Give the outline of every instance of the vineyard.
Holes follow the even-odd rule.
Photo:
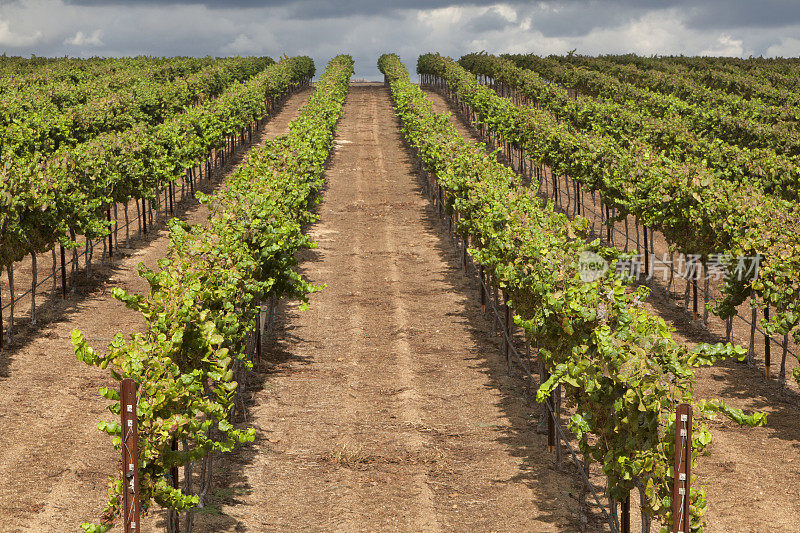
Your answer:
[[[798,519],[796,455],[800,434],[800,104],[797,60],[687,57],[491,55],[480,51],[455,59],[431,52],[417,58],[415,80],[398,55],[385,53],[376,61],[384,82],[353,82],[352,56],[336,55],[320,73],[310,57],[59,59],[0,57],[0,430],[0,531],[268,531],[274,530],[417,531],[794,531]]]

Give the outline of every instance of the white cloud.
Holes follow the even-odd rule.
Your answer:
[[[513,7],[505,4],[502,4],[485,9],[488,11],[490,10],[495,12],[504,17],[507,21],[512,22],[516,22],[518,17],[517,11]]]
[[[536,19],[523,18],[517,26],[496,34],[487,34],[470,42],[488,51],[519,53],[531,52],[544,55],[553,54],[562,54],[574,49],[586,54],[621,53],[637,53],[641,55],[698,54],[721,56],[745,56],[753,53],[745,47],[745,39],[728,33],[711,35],[687,27],[683,11],[675,9],[665,9],[646,13],[611,26],[597,27],[583,35],[565,36],[549,36],[542,33],[535,25]]]
[[[15,47],[25,47],[37,44],[42,38],[42,31],[36,31],[30,35],[25,35],[17,33],[11,30],[10,23],[4,20],[0,20],[0,45]]]
[[[464,12],[468,9],[456,6],[449,6],[451,7],[425,10],[419,10],[415,16],[418,22],[427,26],[435,32],[449,32],[455,26],[462,22]]]
[[[76,46],[103,46],[104,44],[102,40],[103,30],[98,29],[87,35],[80,31],[79,31],[72,37],[64,40],[64,44]]]
[[[717,45],[705,49],[700,52],[701,55],[716,56],[725,56],[742,57],[745,55],[745,51],[743,47],[743,39],[735,39],[727,34],[722,34],[717,41]]]

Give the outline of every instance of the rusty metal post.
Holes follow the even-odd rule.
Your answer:
[[[675,450],[673,499],[672,508],[673,524],[672,533],[689,533],[689,516],[691,469],[692,435],[692,410],[689,404],[679,404],[676,411],[675,434]]]
[[[123,379],[121,383],[121,390],[120,394],[121,402],[122,442],[123,488],[123,527],[125,533],[135,533],[141,530],[138,518],[140,506],[139,499],[138,437],[136,382],[132,379]]]

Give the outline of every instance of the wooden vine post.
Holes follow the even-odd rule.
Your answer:
[[[484,267],[482,264],[479,266],[480,288],[479,286],[480,294],[480,299],[482,312],[485,316],[486,310],[487,296],[485,286],[485,274]]]
[[[502,334],[502,340],[503,354],[506,360],[507,368],[510,372],[511,366],[511,346],[510,342],[511,326],[511,310],[508,301],[508,296],[506,292],[502,290],[503,303],[500,309],[502,316],[502,320],[500,325],[503,329]]]
[[[180,526],[180,517],[178,511],[169,508],[167,518],[167,533],[178,533]],[[179,471],[177,466],[172,466],[170,469],[170,479],[172,488],[176,490],[180,489],[179,482]],[[174,436],[171,441],[171,449],[174,453],[178,451],[178,441]]]
[[[631,533],[630,522],[630,492],[624,499],[620,503],[621,508],[620,525],[620,533]]]
[[[123,487],[123,529],[125,533],[135,533],[141,530],[138,519],[140,506],[139,497],[138,436],[136,381],[132,379],[122,379],[120,395],[121,403],[122,441]]]
[[[108,247],[108,256],[110,261],[113,261],[113,249],[114,245],[113,240],[113,232],[111,229],[111,211],[109,207],[106,213],[106,218],[109,224]]]
[[[66,254],[64,246],[60,244],[60,258],[62,289],[62,298],[66,300],[67,298],[67,287],[66,264]]]
[[[4,347],[4,340],[3,321],[2,308],[3,310],[2,301],[2,291],[0,291],[0,351],[2,351]]]
[[[263,343],[262,326],[264,310],[264,305],[260,301],[257,306],[258,310],[256,320],[255,345],[256,344],[255,348],[256,364],[260,366],[261,359],[262,341]]]
[[[547,433],[548,451],[553,453],[555,445],[555,422],[554,418],[555,414],[555,407],[553,399],[553,395],[551,392],[545,400],[547,413]],[[542,384],[550,378],[550,372],[544,367],[544,371],[542,377]]]
[[[691,474],[692,432],[692,407],[688,404],[679,404],[676,411],[675,434],[675,447],[674,480],[672,510],[673,524],[672,533],[686,533],[690,532],[689,525],[690,488]]]
[[[771,339],[769,335],[765,331],[765,378],[770,380],[771,374]],[[770,316],[769,302],[765,302],[764,315],[765,322],[769,322]]]

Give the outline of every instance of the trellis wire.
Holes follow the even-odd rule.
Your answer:
[[[800,359],[797,354],[782,343],[766,333],[757,323],[747,319],[742,314],[736,313],[732,318],[737,319],[745,324],[764,337],[770,345],[774,343],[777,346],[781,347],[787,354]],[[629,235],[623,232],[613,224],[606,220],[607,225],[611,230],[611,234],[616,233],[625,237],[625,247],[632,243],[637,245],[638,250],[640,247],[638,242],[631,239]],[[705,286],[701,288],[698,284],[694,289],[698,294],[702,295],[704,302],[719,303],[719,300],[705,290]],[[598,218],[603,219],[602,212],[598,213],[596,209],[589,207],[583,202],[579,203],[582,211],[590,213],[593,221]],[[678,272],[673,264],[669,264],[669,270],[671,275],[677,274],[682,279],[686,281],[687,287],[696,281]],[[564,193],[571,199],[568,186],[565,190],[561,186],[561,180],[556,178],[556,175],[551,172],[551,176],[555,178],[553,181],[557,184],[555,188],[559,194]],[[667,263],[658,259],[654,253],[645,255],[645,260],[651,257],[654,261],[653,265],[654,267],[657,260],[662,266],[667,266]],[[499,133],[495,133],[499,140],[490,140],[490,142],[497,142],[498,147],[502,147],[501,143],[506,142]],[[592,234],[602,239],[602,231],[594,232],[594,223],[592,223]],[[518,172],[514,167],[513,158],[513,154],[511,154],[510,162],[510,168],[516,172]],[[497,91],[496,84],[488,84],[493,90]],[[562,211],[570,217],[568,210],[562,208]],[[542,176],[542,183],[546,182],[546,176]],[[651,234],[650,238],[652,242],[653,228],[651,228]],[[469,109],[472,110],[467,104],[463,104]],[[647,242],[645,242],[645,248],[647,248]],[[483,84],[483,79],[479,82]],[[627,225],[627,215],[625,221]],[[643,228],[648,228],[644,224]],[[656,276],[651,276],[653,280]],[[638,228],[637,230],[637,239],[638,237]],[[568,178],[568,176],[563,177]]]

